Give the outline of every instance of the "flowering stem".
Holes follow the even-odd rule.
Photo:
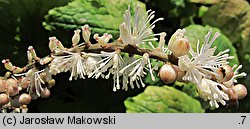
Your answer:
[[[99,43],[86,46],[83,46],[78,49],[79,50],[89,53],[100,53],[102,51],[108,52],[112,52],[118,49],[119,49],[123,52],[125,52],[129,54],[134,54],[141,55],[141,57],[144,53],[148,53],[150,57],[151,58],[166,62],[167,60],[168,62],[168,55],[156,49],[152,50],[143,48],[140,48],[135,45],[128,44],[124,44],[118,41],[111,43],[109,43],[104,46],[100,45]]]

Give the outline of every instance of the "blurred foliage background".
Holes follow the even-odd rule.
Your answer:
[[[133,13],[136,4],[138,4],[146,10],[151,9],[156,11],[156,17],[164,17],[165,20],[157,23],[154,32],[161,32],[163,31],[167,33],[166,42],[178,28],[186,28],[192,45],[194,47],[198,39],[202,40],[211,27],[214,32],[218,31],[222,33],[214,45],[218,47],[217,52],[230,47],[230,54],[234,55],[236,58],[229,63],[234,64],[243,64],[243,70],[249,75],[243,79],[239,79],[239,82],[244,84],[250,89],[250,6],[247,0],[139,0],[42,0],[0,0],[0,59],[9,58],[15,64],[19,66],[24,66],[27,61],[26,53],[28,46],[33,45],[39,56],[42,57],[49,54],[48,44],[50,36],[55,36],[62,41],[64,45],[69,47],[71,43],[71,38],[73,34],[73,30],[79,28],[85,24],[89,24],[93,33],[102,33],[106,32],[111,33],[116,39],[119,35],[118,27],[123,20],[122,16],[129,4]],[[144,78],[147,85],[151,85],[146,88],[136,89],[131,89],[127,92],[123,91],[112,92],[112,80],[96,79],[98,80],[91,79],[72,81],[68,81],[69,73],[63,73],[54,77],[57,84],[51,91],[51,97],[47,99],[40,99],[33,101],[29,105],[29,112],[250,112],[250,99],[249,94],[245,99],[241,100],[238,108],[230,109],[226,108],[214,109],[209,108],[208,104],[199,98],[194,85],[177,82],[168,86],[164,85],[158,78],[154,83],[149,77]],[[7,71],[0,65],[0,74],[3,75]]]

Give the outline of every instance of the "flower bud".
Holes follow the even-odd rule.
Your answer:
[[[56,41],[56,37],[49,37],[49,48],[51,51],[52,52],[57,48]]]
[[[9,59],[4,59],[6,60],[2,60],[2,64],[3,63],[5,68],[10,71],[14,70],[13,69],[13,66]]]
[[[172,52],[173,52],[173,54],[177,57],[184,56],[182,55],[187,55],[189,52],[190,48],[190,44],[187,38],[179,38],[181,39],[176,39],[176,41],[168,45],[168,49]]]
[[[13,74],[11,72],[7,71],[4,76],[4,78],[8,78]]]
[[[80,40],[80,34],[81,30],[76,30],[75,29],[74,34],[72,38],[72,46],[76,46],[78,44]]]
[[[8,78],[10,79],[7,79],[5,85],[6,83],[7,93],[11,96],[13,96],[19,93],[18,85],[17,81],[12,78]]]
[[[103,46],[105,46],[112,37],[112,35],[107,33],[104,33],[103,36],[99,37],[99,34],[94,34],[94,36],[93,36],[95,40]]]
[[[31,53],[28,49],[27,54],[28,62],[32,62],[33,58]]]
[[[12,78],[10,78],[6,80],[6,87],[17,87],[17,85],[18,85],[16,80]]]
[[[13,68],[13,73],[16,74],[20,73],[24,71],[23,68],[22,68],[15,66]]]
[[[56,43],[57,47],[61,50],[65,50],[65,49],[61,42],[57,39],[56,38]]]
[[[33,46],[29,46],[28,49],[30,52],[33,58],[33,59],[38,60],[39,59],[36,54],[35,49],[34,50]]]
[[[20,95],[19,99],[19,103],[23,105],[28,105],[31,101],[31,96],[28,94],[24,93]]]
[[[244,85],[240,84],[238,84],[232,87],[232,88],[235,92],[238,97],[239,100],[244,98],[245,96],[246,98],[247,93],[247,89]]]
[[[89,26],[87,24],[83,26],[82,29],[82,36],[85,42],[89,42],[90,37],[91,33]]]
[[[40,72],[40,78],[41,78],[43,82],[47,82],[48,81],[46,72],[42,72],[41,74]]]
[[[43,65],[44,65],[50,62],[50,60],[51,62],[53,58],[48,56],[45,57],[40,60],[40,64]]]
[[[230,80],[234,75],[234,73],[232,67],[228,65],[224,65],[220,67],[217,71],[218,76],[215,78],[221,82],[226,82]]]
[[[49,98],[50,96],[50,90],[46,88],[42,91],[41,92],[41,98]]]
[[[20,79],[20,83],[19,86],[23,89],[27,89],[30,83],[30,79],[26,78],[28,77],[24,77]]]
[[[177,76],[177,71],[173,65],[169,63],[167,63],[163,65],[160,69],[158,75],[165,84],[173,83],[177,78],[178,74]]]
[[[8,86],[7,91],[6,93],[10,96],[14,96],[18,94],[19,92],[19,91],[18,87],[9,87]]]
[[[8,103],[9,102],[9,98],[8,95],[3,93],[4,94],[0,94],[0,105],[4,105]]]

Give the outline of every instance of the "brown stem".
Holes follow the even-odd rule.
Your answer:
[[[98,44],[99,43],[91,45],[87,47],[78,48],[82,51],[89,53],[100,53],[102,51],[108,52],[112,52],[116,50],[116,49],[120,49],[123,52],[125,52],[129,54],[144,55],[142,54],[147,53],[151,56],[149,57],[155,59],[165,62],[168,61],[168,55],[162,52],[157,49],[153,50],[142,48],[140,48],[135,45],[128,44],[124,44],[119,42],[115,42],[111,43],[106,44],[108,45],[102,46]]]

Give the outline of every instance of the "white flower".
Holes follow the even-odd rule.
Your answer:
[[[98,56],[94,57],[96,56],[89,56],[85,61],[86,72],[88,76],[90,74],[98,67],[95,66],[99,66],[97,64],[97,62],[101,60],[102,58]]]
[[[217,87],[219,86],[223,89],[227,89],[224,85],[211,80],[211,75],[219,76],[216,72],[217,69],[223,65],[228,64],[227,59],[232,59],[233,57],[225,53],[229,52],[229,49],[223,51],[216,55],[214,55],[214,53],[216,49],[216,47],[211,48],[211,45],[220,34],[219,33],[215,33],[215,34],[211,40],[209,41],[211,33],[213,32],[209,31],[205,38],[205,40],[203,44],[199,50],[199,40],[197,46],[197,50],[195,53],[192,48],[190,51],[191,57],[190,59],[188,55],[186,55],[179,57],[178,65],[181,70],[186,71],[186,73],[183,78],[183,80],[186,80],[191,82],[197,85],[198,86],[197,88],[199,92],[201,97],[206,100],[210,100],[210,105],[215,107],[218,108],[219,106],[217,102],[219,102],[223,105],[225,105],[225,101],[223,100],[227,100],[229,99],[227,95]]]
[[[28,72],[20,74],[13,74],[16,76],[26,76],[25,80],[22,81],[29,81],[29,85],[28,86],[27,91],[29,91],[29,94],[35,93],[36,95],[40,96],[40,93],[44,90],[42,86],[42,84],[46,84],[45,83],[42,79],[41,80],[40,73],[45,71],[44,69],[39,71],[38,69],[34,68],[33,68],[28,71]]]
[[[145,83],[144,85],[142,78],[148,73],[144,72],[144,69],[148,69],[150,73],[151,77],[151,78],[154,82],[155,79],[153,73],[153,71],[151,67],[151,63],[149,57],[150,56],[146,53],[142,56],[143,57],[133,61],[129,61],[129,62],[133,62],[129,64],[122,69],[120,71],[121,74],[123,74],[123,85],[122,89],[127,90],[128,88],[128,82],[133,90],[134,86],[134,82],[135,82],[137,87],[140,88],[140,86],[145,87]],[[140,81],[140,85],[138,81],[138,79]],[[148,68],[145,66],[148,65]]]
[[[205,40],[200,50],[199,49],[199,41],[197,45],[197,50],[195,53],[192,48],[190,51],[192,58],[188,58],[190,57],[187,55],[186,55],[179,57],[179,61],[178,64],[180,69],[187,72],[186,73],[182,80],[186,80],[192,82],[196,84],[200,87],[201,81],[203,77],[207,78],[211,78],[211,75],[219,75],[215,72],[217,69],[217,68],[225,64],[228,64],[227,59],[232,59],[233,57],[226,54],[229,50],[229,49],[226,50],[216,55],[214,55],[214,53],[216,49],[216,47],[210,48],[212,44],[219,35],[219,33],[215,33],[214,37],[209,41],[211,33],[213,32],[209,31],[205,38]]]
[[[211,107],[215,107],[217,108],[219,107],[218,102],[219,102],[223,105],[227,104],[226,103],[225,100],[229,100],[229,99],[228,95],[219,89],[219,87],[223,90],[227,90],[227,88],[222,84],[216,82],[209,79],[203,78],[201,81],[201,85],[199,86],[202,86],[197,88],[201,98],[202,98],[207,101],[208,99],[209,101],[209,105],[210,103]]]
[[[119,73],[119,72],[124,65],[124,61],[121,56],[120,53],[119,49],[118,51],[112,52],[101,52],[101,56],[105,57],[104,58],[95,64],[100,66],[94,70],[90,75],[89,73],[89,77],[96,78],[96,79],[100,77],[101,76],[106,78],[107,80],[110,76],[110,74],[113,74],[114,85],[113,86],[113,91],[119,90],[120,88],[120,76],[123,75]],[[108,74],[106,75],[103,74],[107,71],[109,70]]]
[[[79,53],[75,53],[66,51],[63,52],[68,55],[58,56],[53,56],[54,59],[53,60],[51,63],[50,68],[50,72],[53,74],[57,74],[57,73],[70,71],[71,73],[71,75],[69,79],[70,81],[74,78],[75,79],[80,78],[85,79],[85,77],[84,76],[93,71],[94,67],[89,67],[90,65],[94,66],[96,60],[97,61],[100,59],[96,54],[80,52]],[[96,58],[94,59],[87,59],[89,58]],[[88,67],[85,66],[87,65]]]
[[[148,10],[145,15],[141,7],[137,6],[136,9],[134,16],[134,18],[133,19],[130,12],[130,8],[127,8],[129,9],[125,11],[124,18],[124,22],[120,25],[119,30],[120,28],[120,37],[124,44],[132,44],[136,45],[140,44],[144,42],[152,41],[156,41],[158,39],[153,36],[160,35],[158,34],[153,34],[152,29],[156,26],[154,25],[157,21],[162,20],[163,20],[163,18],[159,18],[154,21],[150,24],[150,22],[154,17],[154,11]]]

